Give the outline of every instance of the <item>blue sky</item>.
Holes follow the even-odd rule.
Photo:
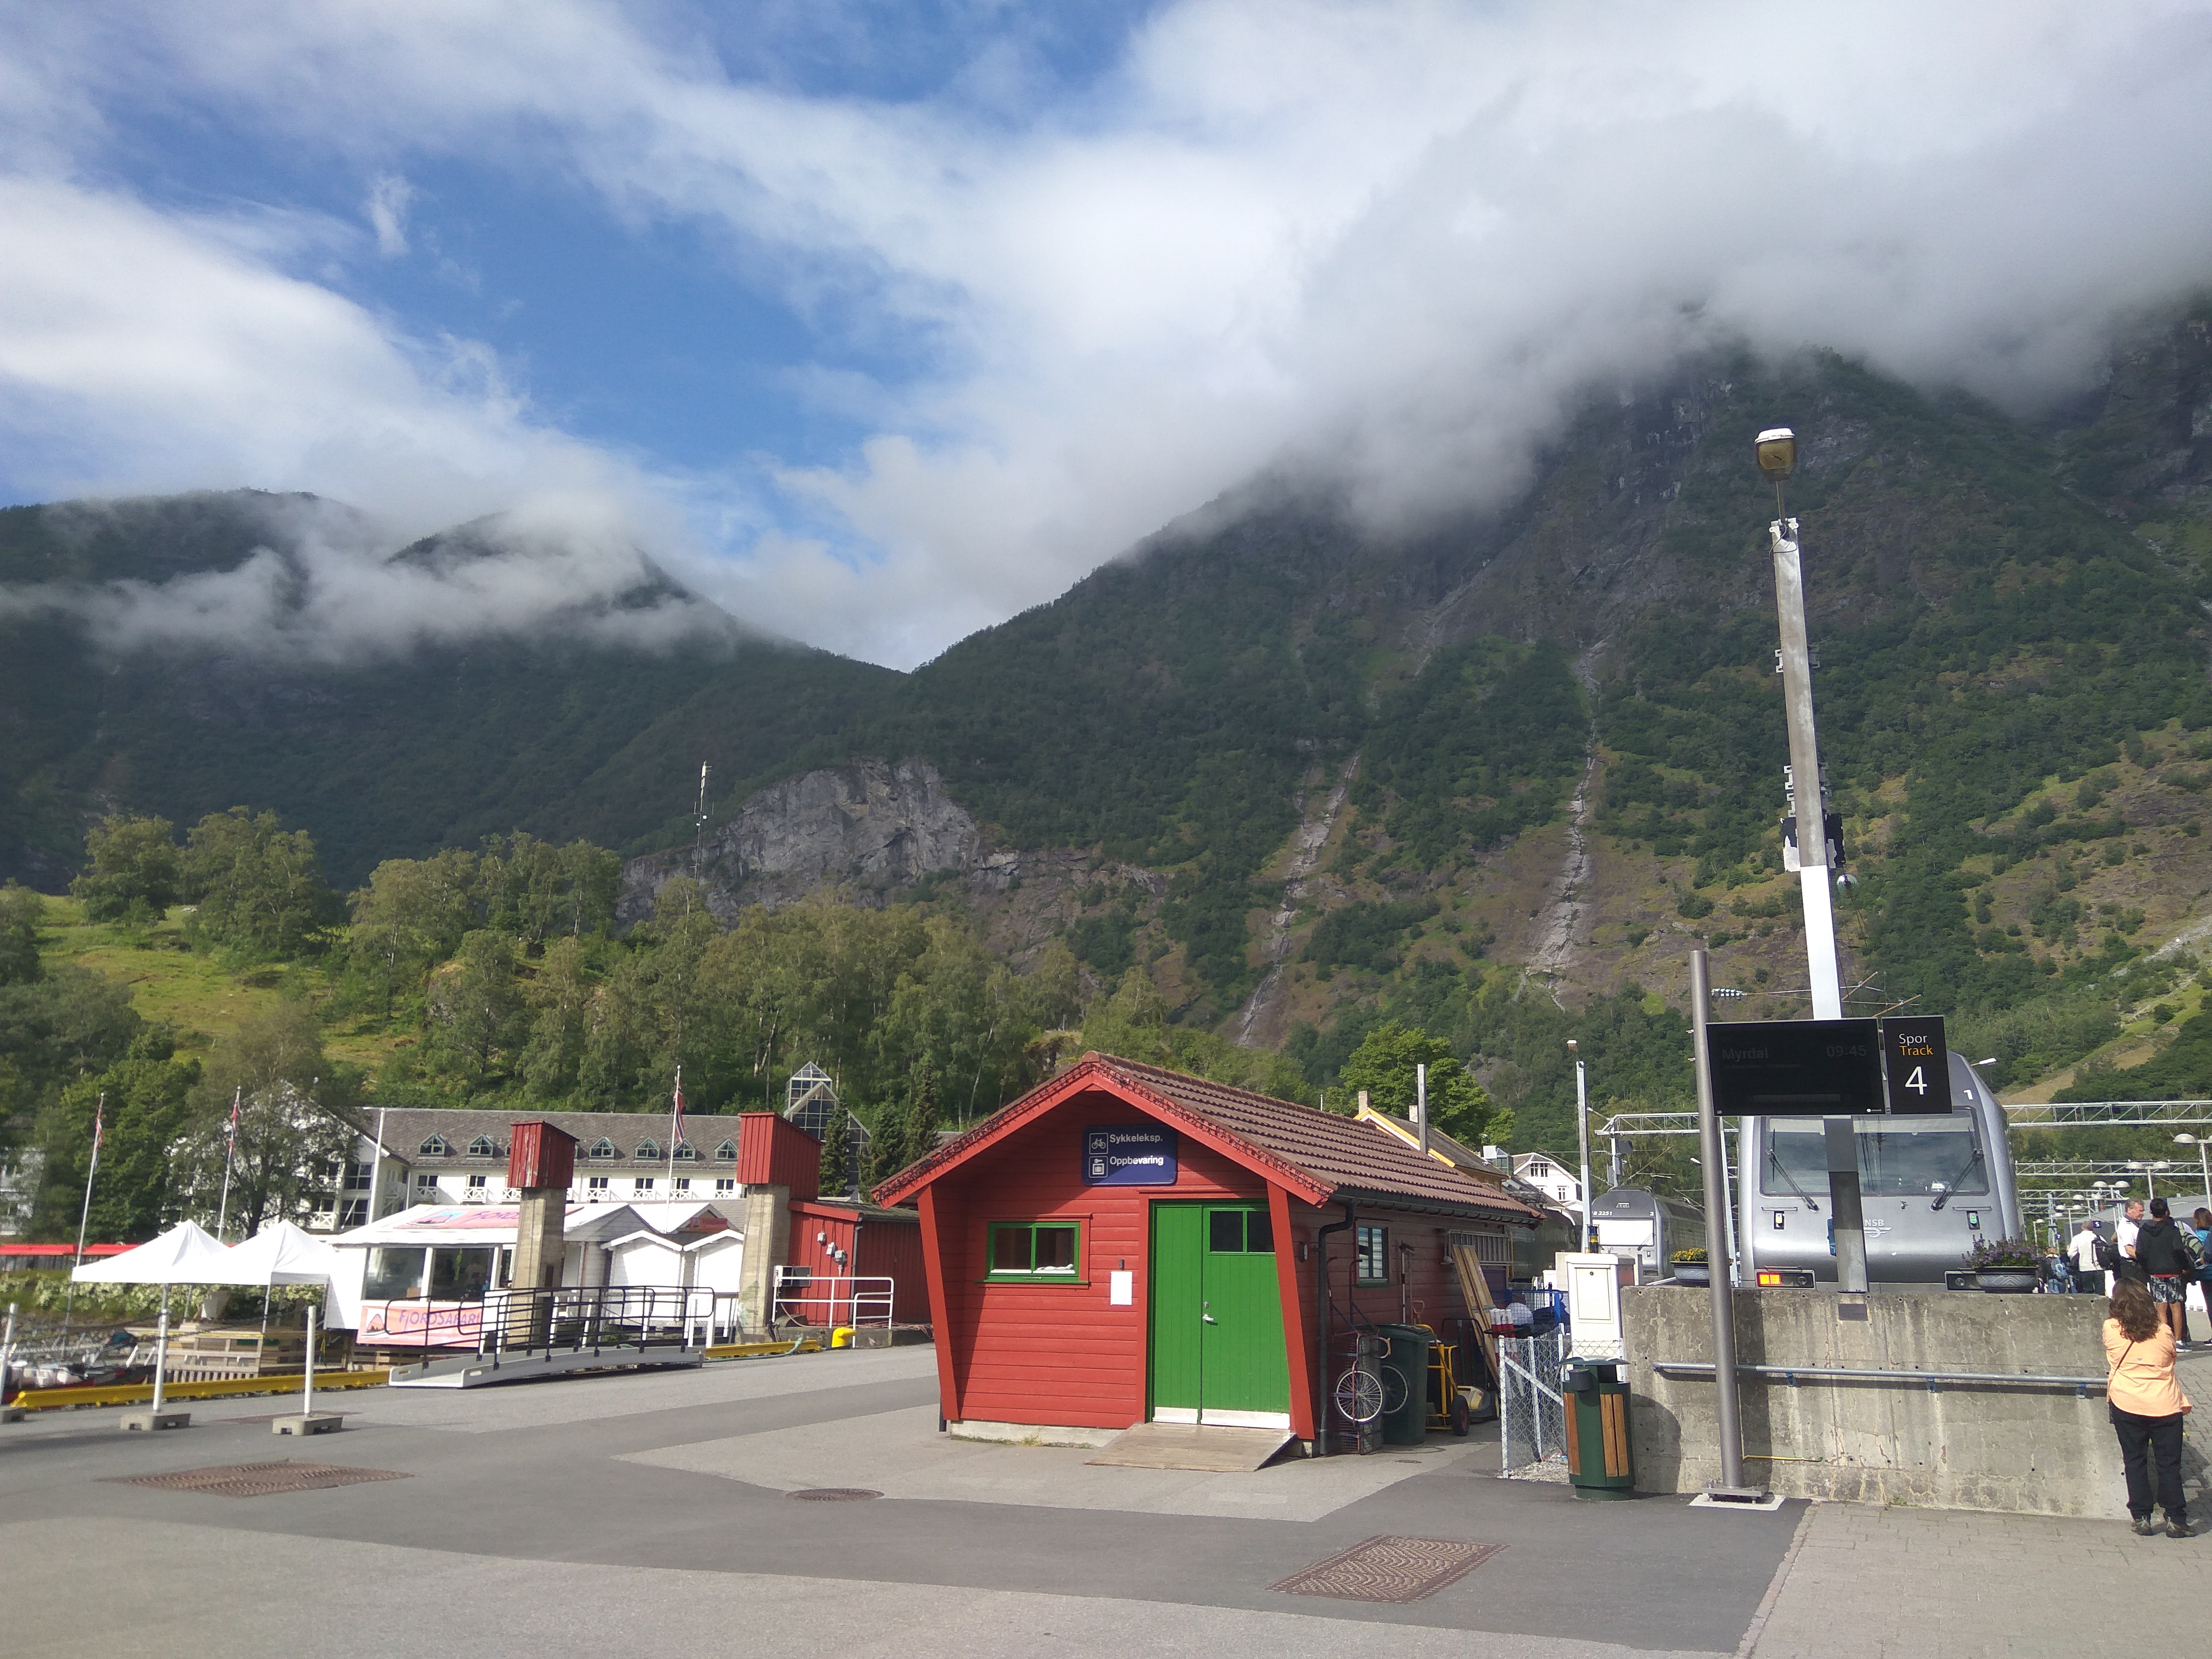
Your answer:
[[[326,494],[374,516],[382,550],[467,516],[514,512],[532,534],[641,548],[757,626],[902,666],[1057,592],[1158,527],[1268,470],[1329,477],[1378,529],[1508,496],[1575,404],[1720,341],[1782,354],[1820,344],[2023,405],[2084,384],[2117,318],[2204,285],[2212,258],[2212,25],[2204,0],[1781,9],[1736,0],[1662,6],[1418,0],[1174,0],[1134,4],[607,4],[591,0],[204,0],[194,5],[0,3],[0,495],[12,501],[237,485]]]

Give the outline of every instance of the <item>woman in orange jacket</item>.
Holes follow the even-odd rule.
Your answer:
[[[2152,1536],[2158,1529],[2151,1517],[2154,1494],[2151,1459],[2156,1459],[2155,1496],[2167,1519],[2166,1535],[2181,1540],[2197,1534],[2187,1518],[2180,1469],[2183,1418],[2193,1408],[2175,1377],[2176,1343],[2149,1293],[2141,1283],[2123,1279],[2114,1290],[2102,1333],[2108,1359],[2107,1407],[2121,1446],[2134,1532]]]

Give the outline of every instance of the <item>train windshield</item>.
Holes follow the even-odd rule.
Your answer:
[[[1990,1191],[1990,1174],[1973,1128],[1962,1123],[1902,1128],[1893,1119],[1858,1120],[1857,1133],[1862,1195],[1930,1196],[1942,1192],[1981,1195]],[[1759,1190],[1769,1196],[1820,1196],[1828,1192],[1825,1135],[1817,1127],[1788,1127],[1770,1124]]]

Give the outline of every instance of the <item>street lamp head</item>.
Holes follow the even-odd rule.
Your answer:
[[[1570,1052],[1573,1053],[1578,1051],[1578,1043],[1577,1039],[1567,1039],[1566,1046]]]
[[[2197,1145],[2199,1139],[2191,1133],[2185,1132],[2175,1134],[2172,1138],[2174,1144],[2185,1146]]]
[[[1790,477],[1794,471],[1796,459],[1796,443],[1792,429],[1785,427],[1767,429],[1760,432],[1755,440],[1755,455],[1759,470],[1769,481],[1778,484]]]

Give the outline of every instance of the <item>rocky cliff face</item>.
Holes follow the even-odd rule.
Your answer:
[[[816,770],[772,786],[749,798],[734,817],[696,849],[680,848],[632,860],[626,867],[619,913],[625,924],[649,915],[655,894],[672,878],[692,874],[706,883],[710,909],[726,921],[750,904],[781,908],[822,888],[844,886],[860,898],[881,897],[939,871],[971,872],[984,862],[981,834],[975,819],[949,796],[939,771],[927,763],[909,758],[891,762],[874,758]]]

